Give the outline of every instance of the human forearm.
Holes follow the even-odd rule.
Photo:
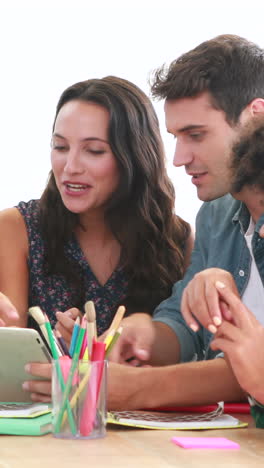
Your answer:
[[[128,409],[151,408],[163,406],[178,405],[194,405],[214,403],[221,400],[230,401],[238,401],[245,398],[244,394],[237,383],[230,368],[223,358],[210,361],[195,362],[163,367],[137,368],[128,368],[124,366],[110,366],[108,384],[108,403],[110,409]]]
[[[160,368],[152,369],[153,373],[149,382],[146,374],[146,381],[149,386],[145,391],[150,397],[148,401],[147,407],[151,407],[167,405],[194,405],[214,403],[221,400],[228,401],[239,401],[245,399],[245,395],[238,384],[231,370],[223,358],[213,360],[180,364],[175,366],[169,366],[165,368]]]
[[[258,321],[254,315],[230,289],[224,283],[216,282],[216,287],[220,297],[232,318],[232,322],[225,320],[219,328],[211,344],[212,349],[221,349],[225,354],[237,380],[243,389],[261,403],[264,404],[264,384],[263,380],[264,364],[264,352],[263,348],[264,334],[264,328]]]
[[[27,321],[29,278],[29,274],[27,261],[28,255],[28,241],[26,227],[21,215],[15,208],[11,208],[0,213],[0,229],[1,233],[0,244],[0,256],[1,260],[0,269],[0,291],[7,296],[10,301],[18,312],[18,317],[1,317],[7,326],[27,327]]]
[[[0,326],[6,326],[6,325],[9,320],[13,322],[19,319],[19,316],[14,306],[13,305],[5,295],[0,292]]]
[[[161,322],[153,322],[155,333],[155,339],[151,351],[151,356],[149,361],[150,365],[161,366],[173,364],[179,362],[180,356],[180,347],[179,342],[177,336],[173,330],[168,326]]]

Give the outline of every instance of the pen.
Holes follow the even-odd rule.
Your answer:
[[[70,356],[69,351],[64,339],[59,331],[60,330],[55,330],[54,333],[63,351],[65,355]]]

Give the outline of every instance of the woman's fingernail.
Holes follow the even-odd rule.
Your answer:
[[[31,368],[30,364],[26,364],[24,368],[27,373],[30,373]]]
[[[217,326],[221,325],[222,321],[220,317],[216,316],[214,316],[212,320],[213,320],[214,324]]]
[[[211,324],[208,326],[208,330],[213,334],[215,334],[217,331],[217,329],[215,325]]]
[[[216,287],[221,288],[225,288],[225,284],[220,281],[216,281],[215,284]]]
[[[14,310],[11,310],[9,313],[9,317],[12,319],[18,319],[19,317],[18,313]]]
[[[144,360],[149,358],[149,352],[147,350],[143,349],[138,349],[137,353],[140,358]]]
[[[189,327],[195,332],[197,332],[199,329],[198,325],[197,325],[193,323],[192,323],[188,325],[190,326]]]
[[[22,388],[25,390],[29,390],[29,383],[28,382],[24,382],[22,385]]]

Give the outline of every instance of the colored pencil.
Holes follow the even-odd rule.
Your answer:
[[[126,311],[125,307],[122,305],[120,305],[117,310],[117,311],[109,328],[109,330],[108,335],[112,330],[116,331],[119,327],[122,320]]]
[[[68,348],[64,339],[59,331],[60,330],[55,330],[54,333],[60,345],[62,350],[65,355],[70,356]]]
[[[93,348],[94,352],[93,353],[93,362],[100,360],[104,360],[111,351],[122,332],[123,328],[119,327],[115,333],[107,349],[100,343],[99,347],[94,345]],[[90,378],[92,368],[92,364],[89,365],[87,372],[79,384],[78,387],[70,401],[71,408],[73,408],[77,403],[79,397],[86,387]],[[87,434],[91,428],[91,417],[87,425],[84,420],[87,409],[86,408],[87,403],[88,405],[89,396],[86,395],[85,400],[85,404],[83,409],[81,430]],[[99,377],[98,382],[96,394],[97,397],[100,390],[101,381],[101,377]],[[63,425],[67,417],[65,413],[64,413],[62,421],[62,425]],[[93,402],[96,404],[96,401]]]
[[[87,333],[85,333],[81,349],[80,354],[80,359],[84,359],[85,360],[84,356],[87,349]],[[83,318],[83,323],[87,329],[87,320],[85,315]],[[86,360],[88,360],[88,355],[87,358]]]
[[[106,345],[106,353],[105,357],[107,358],[111,352],[114,346],[121,334],[123,330],[123,327],[119,327],[115,333],[113,337],[108,345]]]
[[[68,403],[70,407],[68,398],[72,387],[72,383],[75,371],[78,365],[80,352],[86,329],[85,323],[82,322],[76,343],[72,358],[72,361],[68,377],[66,382],[65,387],[62,398],[62,403],[57,418],[55,422],[55,433],[59,433],[61,426],[64,412]]]
[[[79,316],[78,316],[75,322],[72,334],[70,346],[69,351],[71,358],[73,355],[74,351],[78,336],[80,328],[80,320]]]
[[[28,308],[28,312],[31,316],[37,323],[47,343],[49,343],[49,341],[48,334],[46,329],[45,322],[46,320],[43,312],[40,307],[36,306]],[[55,345],[57,348],[57,349],[59,356],[63,355],[58,345],[55,340]]]
[[[80,432],[82,436],[88,436],[93,428],[96,416],[96,410],[99,393],[100,393],[102,376],[103,375],[105,352],[105,343],[97,341],[94,338],[93,342],[92,359],[92,364],[91,373],[83,406],[80,421]]]
[[[54,334],[53,336],[51,325],[45,313],[45,324],[51,349],[53,358],[54,359],[57,375],[61,389],[61,391],[65,393],[65,386],[63,377],[59,361],[59,356],[55,343]],[[77,433],[76,426],[68,399],[66,399],[65,404],[65,406],[67,409],[68,418],[72,434],[76,434]]]

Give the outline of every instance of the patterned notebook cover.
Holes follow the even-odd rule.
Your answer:
[[[231,428],[236,428],[245,427],[249,424],[240,421],[232,416],[223,413],[223,403],[219,403],[216,409],[210,412],[200,414],[194,413],[183,414],[181,413],[168,413],[144,411],[113,411],[108,413],[107,423],[140,428],[172,430],[197,430],[208,429]]]
[[[0,419],[3,418],[34,418],[41,415],[51,412],[51,404],[35,403],[21,403],[9,402],[11,403],[4,402],[0,402]]]

